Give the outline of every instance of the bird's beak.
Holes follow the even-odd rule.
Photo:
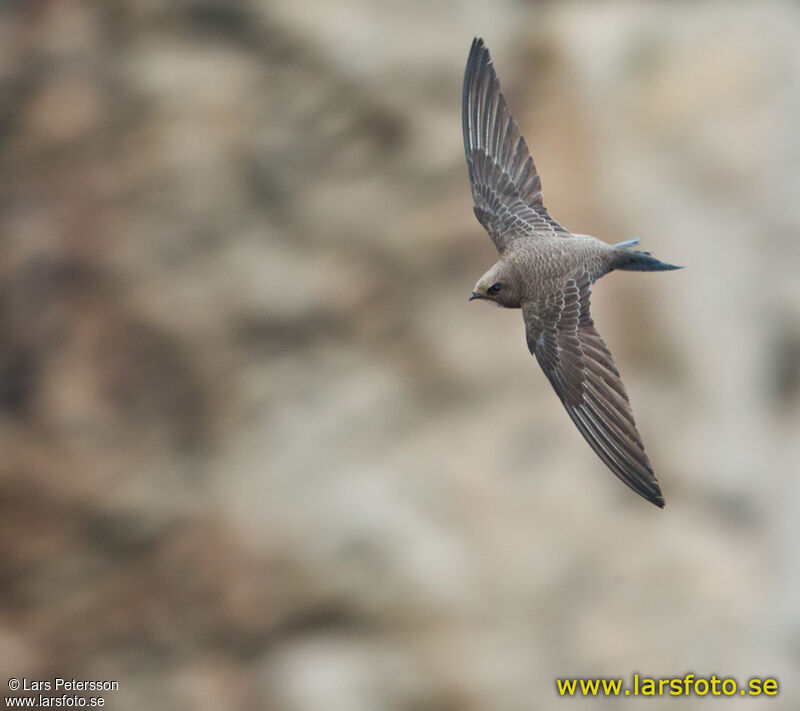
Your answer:
[[[469,301],[471,301],[475,299],[479,299],[484,298],[482,295],[477,292],[473,291],[468,300]]]

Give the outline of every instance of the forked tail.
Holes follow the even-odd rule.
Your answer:
[[[683,268],[681,267],[663,262],[651,256],[650,252],[631,249],[629,247],[638,243],[641,239],[637,238],[636,239],[616,244],[616,257],[613,263],[612,269],[626,270],[631,271],[663,271]]]

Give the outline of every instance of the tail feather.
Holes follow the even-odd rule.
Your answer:
[[[617,251],[617,256],[613,265],[613,269],[633,271],[662,271],[679,269],[683,267],[663,262],[654,257],[650,256],[649,252],[622,248]]]
[[[635,238],[614,244],[613,246],[622,248],[625,247],[635,246],[637,244],[641,242],[641,237],[635,237]]]

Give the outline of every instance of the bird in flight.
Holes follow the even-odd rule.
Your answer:
[[[487,48],[477,37],[472,44],[464,75],[462,112],[463,134],[475,213],[500,253],[499,260],[478,281],[469,299],[489,300],[505,308],[522,308],[528,345],[579,431],[610,470],[636,493],[661,508],[665,501],[636,427],[629,400],[611,354],[594,325],[590,313],[590,291],[592,283],[612,270],[661,271],[680,268],[660,261],[647,252],[633,249],[640,239],[610,245],[588,235],[572,234],[551,217],[543,204],[541,182],[525,140],[507,106]]]

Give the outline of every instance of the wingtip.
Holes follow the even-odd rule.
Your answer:
[[[654,479],[646,482],[630,480],[621,477],[615,470],[614,472],[633,492],[637,494],[643,499],[661,509],[665,508],[665,500],[658,482]]]
[[[645,499],[659,508],[662,509],[665,507],[665,500],[657,483],[656,482],[655,491],[646,492],[641,492],[641,494]]]
[[[470,49],[468,61],[468,65],[476,65],[484,55],[486,57],[486,62],[490,62],[489,52],[483,39],[476,36],[473,39]]]

